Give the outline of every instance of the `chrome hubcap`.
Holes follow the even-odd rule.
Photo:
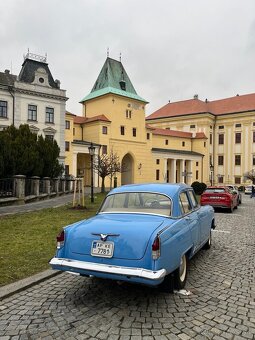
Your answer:
[[[179,271],[180,281],[182,281],[182,283],[185,279],[186,275],[186,257],[184,254],[181,260]]]

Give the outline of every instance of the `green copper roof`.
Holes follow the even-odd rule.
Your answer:
[[[123,96],[141,101],[146,103],[148,102],[137,94],[123,66],[121,62],[115,60],[108,57],[105,62],[97,79],[89,95],[85,96],[80,102],[84,102],[84,101],[98,97],[106,94],[111,93]]]

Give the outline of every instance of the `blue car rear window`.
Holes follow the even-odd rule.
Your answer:
[[[107,196],[99,212],[102,213],[102,212],[134,213],[141,213],[158,214],[167,216],[171,216],[171,202],[170,198],[162,194],[157,193],[143,192],[127,192],[123,193],[118,193]]]

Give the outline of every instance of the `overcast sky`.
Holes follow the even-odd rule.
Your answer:
[[[54,79],[60,79],[61,88],[67,90],[67,110],[80,116],[82,111],[79,101],[90,92],[107,56],[107,47],[111,58],[119,60],[120,52],[122,56],[122,62],[138,94],[149,102],[145,113],[149,114],[171,101],[178,101],[193,98],[194,94],[198,94],[200,100],[212,100],[255,92],[255,0],[78,0],[0,0],[0,41],[1,45],[0,62],[0,72],[11,68],[13,74],[19,74],[23,60],[23,56],[29,47],[30,52],[41,55],[47,54],[47,61]]]

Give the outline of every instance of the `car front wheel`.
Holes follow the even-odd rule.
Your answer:
[[[174,288],[178,290],[183,289],[185,285],[187,277],[187,266],[188,268],[187,256],[184,254],[181,259],[181,260],[179,268],[176,269],[174,273]]]

